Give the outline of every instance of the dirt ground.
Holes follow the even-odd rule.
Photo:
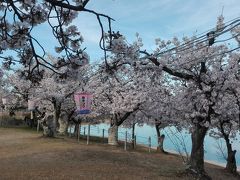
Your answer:
[[[119,180],[117,179],[125,180],[158,179],[177,179],[193,179],[183,174],[184,167],[180,158],[175,155],[166,155],[154,153],[155,152],[149,153],[146,151],[124,151],[122,147],[113,147],[106,144],[94,142],[87,145],[85,139],[78,142],[72,138],[55,138],[53,139],[43,138],[40,133],[22,128],[0,128],[0,180],[13,180],[17,179],[22,180],[45,180],[49,179],[66,180],[70,179],[75,180],[99,180]],[[206,167],[208,174],[215,179],[217,180],[238,179],[226,173],[223,168],[207,164]]]

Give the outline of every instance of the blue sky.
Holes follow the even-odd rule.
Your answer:
[[[116,20],[113,24],[113,30],[119,31],[126,36],[129,42],[132,42],[135,38],[136,31],[138,32],[142,38],[146,49],[152,49],[155,43],[154,39],[156,38],[167,39],[171,39],[174,35],[180,38],[189,34],[189,36],[203,32],[215,26],[217,17],[222,13],[222,9],[224,6],[223,14],[226,21],[227,21],[240,16],[240,0],[161,0],[90,0],[87,8],[109,15]],[[79,28],[84,38],[84,42],[83,47],[87,47],[87,51],[90,55],[91,61],[95,61],[99,59],[103,56],[103,53],[98,46],[100,35],[100,29],[96,17],[88,13],[82,12],[74,22]],[[41,26],[36,32],[37,35],[44,34],[38,37],[46,46],[51,46],[54,44],[54,40],[49,37],[50,29]]]

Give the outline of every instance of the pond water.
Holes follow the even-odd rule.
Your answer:
[[[167,127],[161,132],[165,135],[164,148],[167,151],[175,153],[184,153],[184,146],[189,155],[190,154],[191,148],[191,138],[190,134],[186,131],[178,132],[175,127]],[[225,166],[226,162],[221,152],[219,147],[222,146],[222,150],[226,152],[225,143],[223,139],[216,140],[216,139],[207,135],[204,142],[205,154],[205,160],[214,164],[219,164],[217,165]],[[135,130],[137,144],[141,144],[147,146],[149,145],[149,137],[151,137],[151,147],[157,147],[157,137],[155,127],[150,126],[145,124],[146,125],[140,126],[136,125]],[[90,131],[91,136],[97,136],[101,137],[104,130],[104,136],[107,137],[108,135],[108,129],[111,125],[103,123],[102,124],[92,125],[91,124]],[[238,140],[233,140],[233,149],[237,150],[236,157],[238,169],[240,170],[240,144],[239,140],[240,136],[238,133]],[[127,131],[128,140],[130,143],[131,137],[131,129],[125,128],[120,127],[118,134],[119,140],[124,140],[126,132]],[[81,127],[81,134],[83,134],[85,130],[86,135],[88,129],[86,124]]]

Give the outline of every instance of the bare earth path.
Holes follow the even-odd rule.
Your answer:
[[[100,144],[94,143],[87,146],[83,140],[78,143],[75,139],[63,138],[48,139],[43,137],[35,132],[21,128],[0,128],[0,180],[4,180],[6,179],[13,180],[17,179],[22,180],[43,180],[48,179],[67,180],[65,179],[81,180],[88,179],[86,180],[105,179],[110,180],[125,179],[129,180],[134,179],[138,180],[145,179],[192,179],[191,177],[187,177],[182,174],[183,166],[180,158],[174,155],[165,155],[153,153],[129,151],[125,152],[122,148],[116,147],[112,147],[105,144]],[[218,180],[237,179],[224,172],[223,168],[211,165],[207,165],[208,172],[213,178]]]

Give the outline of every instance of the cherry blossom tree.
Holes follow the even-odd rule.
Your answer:
[[[177,97],[181,99],[180,100],[178,105],[183,111],[186,117],[186,120],[189,119],[191,123],[192,144],[192,148],[189,165],[191,171],[201,176],[205,176],[204,169],[204,151],[203,144],[204,138],[208,130],[209,126],[213,121],[212,117],[217,113],[216,103],[220,97],[216,93],[220,91],[224,92],[224,88],[223,85],[226,78],[224,77],[232,77],[232,73],[231,69],[223,70],[227,64],[231,64],[231,59],[228,55],[232,50],[222,44],[213,46],[212,45],[209,39],[207,46],[205,42],[196,42],[193,37],[192,39],[188,38],[183,38],[185,46],[182,50],[179,42],[176,38],[172,41],[175,45],[177,47],[175,52],[167,53],[163,54],[159,61],[154,55],[149,56],[146,52],[149,58],[147,58],[157,66],[162,66],[163,71],[181,80],[185,81],[185,88],[182,95]],[[159,48],[168,46],[164,41],[159,43]],[[220,29],[216,29],[215,33],[221,33]],[[159,51],[158,48],[155,53]],[[235,61],[239,61],[236,58]]]
[[[113,77],[99,73],[99,74],[102,78],[106,78],[105,82],[101,82],[101,80],[97,81],[94,81],[94,88],[92,85],[92,89],[94,89],[94,101],[95,107],[94,111],[98,112],[103,113],[110,116],[111,120],[111,126],[109,130],[109,136],[108,143],[113,145],[117,145],[118,144],[117,140],[118,128],[131,114],[138,110],[140,105],[138,100],[137,99],[137,98],[141,98],[135,94],[131,90],[130,86],[126,84],[128,83],[120,81],[120,77],[118,80]]]
[[[163,146],[164,142],[165,136],[162,132],[162,131],[165,127],[170,126],[175,124],[173,120],[171,119],[173,118],[171,114],[172,112],[171,104],[171,100],[170,99],[171,95],[167,81],[162,74],[161,76],[158,71],[153,71],[151,76],[149,71],[148,74],[151,82],[147,99],[140,110],[141,111],[136,114],[137,119],[141,119],[140,122],[143,123],[150,125],[155,127],[157,136],[157,140],[158,144],[157,149],[159,152],[166,153]]]
[[[85,66],[77,66],[73,68],[73,64],[69,64],[69,66],[64,66],[59,70],[63,76],[59,76],[55,74],[51,70],[45,71],[44,76],[38,84],[34,89],[34,93],[31,94],[33,99],[38,99],[39,101],[37,105],[40,109],[46,108],[48,112],[46,115],[46,119],[53,111],[53,118],[52,125],[50,122],[51,118],[48,120],[51,125],[53,128],[54,132],[50,132],[50,134],[55,135],[58,126],[61,133],[66,133],[67,126],[68,122],[68,118],[65,118],[65,116],[69,116],[72,115],[75,109],[75,105],[73,100],[73,96],[76,91],[81,88],[84,87],[87,82],[88,78],[87,72],[88,72],[89,67],[86,63]],[[49,55],[49,61],[55,61],[57,60]],[[67,115],[64,115],[60,113],[64,113]],[[68,115],[66,113],[70,113]]]
[[[34,85],[31,81],[21,78],[19,70],[13,74],[12,73],[8,75],[7,79],[7,83],[6,86],[11,88],[11,93],[16,94],[22,97],[22,100],[25,101],[25,105],[28,100],[31,93],[31,89],[35,88],[34,87]]]
[[[0,102],[1,107],[0,107],[3,113],[4,108],[5,110],[5,105],[3,104],[2,99],[3,98],[9,93],[9,89],[7,87],[8,81],[6,81],[6,72],[1,69],[0,70],[0,92],[1,102],[0,100],[1,104]]]
[[[204,169],[204,139],[210,127],[218,127],[226,141],[229,153],[229,158],[233,159],[233,151],[228,141],[230,133],[237,131],[236,125],[239,120],[238,76],[239,70],[239,20],[224,24],[222,15],[218,19],[217,26],[205,34],[191,37],[184,37],[181,41],[177,38],[167,41],[156,39],[156,49],[152,52],[143,49],[143,43],[138,33],[136,42],[129,44],[121,33],[111,31],[111,17],[86,8],[89,0],[60,1],[48,0],[40,2],[36,0],[20,1],[5,0],[0,3],[0,11],[4,13],[0,17],[0,46],[1,58],[6,69],[10,69],[15,63],[23,66],[21,76],[25,77],[35,83],[39,83],[35,91],[38,96],[49,101],[53,107],[55,113],[53,126],[54,130],[60,114],[62,104],[66,98],[70,96],[77,87],[82,86],[75,81],[79,71],[87,58],[85,51],[81,46],[83,38],[73,22],[79,12],[85,12],[95,15],[100,26],[102,34],[100,41],[100,46],[105,52],[104,62],[99,66],[88,82],[87,88],[94,94],[94,112],[111,116],[111,126],[109,130],[109,144],[117,145],[117,130],[119,126],[137,112],[145,108],[144,104],[150,106],[144,111],[149,116],[156,117],[155,108],[167,117],[178,117],[179,123],[191,129],[192,147],[189,165],[189,170],[201,178],[208,178]],[[53,61],[47,60],[45,49],[33,34],[33,30],[41,25],[49,25],[53,35],[59,43],[55,48],[59,56],[65,56]],[[165,74],[170,81],[166,83],[172,90],[169,96],[165,95],[163,103],[153,93],[157,89],[165,91],[163,85],[154,80],[160,78]],[[109,33],[105,33],[102,18],[107,19]],[[237,47],[227,46],[224,42],[232,42],[235,38]],[[161,104],[172,99],[170,104],[164,109]],[[228,163],[229,169],[234,169],[233,163]],[[172,81],[180,82],[174,86],[171,86]],[[225,34],[231,32],[231,36],[224,38]],[[9,52],[15,52],[12,56],[8,56]],[[85,82],[85,78],[77,82]],[[51,73],[45,69],[51,69]],[[173,107],[174,102],[178,105]],[[151,87],[153,81],[155,86]],[[110,53],[106,54],[109,49]]]
[[[209,177],[205,174],[204,167],[204,148],[203,143],[210,124],[214,122],[212,116],[216,115],[216,103],[219,97],[216,94],[219,90],[224,91],[223,86],[225,79],[221,76],[231,77],[230,68],[222,73],[222,70],[225,66],[225,64],[231,64],[231,59],[228,55],[233,51],[237,51],[239,47],[235,48],[231,48],[222,43],[234,38],[238,40],[239,35],[238,31],[239,31],[237,22],[233,22],[225,26],[223,22],[223,17],[219,17],[216,28],[205,35],[198,37],[184,37],[182,41],[181,41],[176,38],[170,41],[156,40],[157,48],[153,53],[150,53],[145,50],[139,50],[142,46],[140,36],[135,44],[139,47],[134,49],[135,54],[140,58],[132,58],[130,62],[122,59],[118,64],[130,64],[134,67],[146,67],[152,70],[155,70],[153,66],[157,67],[159,71],[168,74],[170,79],[176,80],[182,82],[183,85],[181,89],[177,88],[175,94],[177,94],[176,98],[178,105],[177,109],[181,109],[185,118],[191,128],[192,142],[192,148],[189,165],[189,170],[201,177]],[[129,46],[121,35],[117,36],[117,41],[114,39],[110,45],[110,49],[113,51],[120,51],[124,54],[126,54],[131,50],[131,46]],[[216,38],[230,31],[233,31],[229,38],[220,41],[216,41]],[[109,69],[114,69],[114,66],[109,65]]]
[[[120,51],[113,51],[113,55],[108,58],[108,63],[104,62],[100,65],[95,74],[91,78],[89,84],[89,88],[92,90],[94,98],[94,106],[93,110],[97,113],[105,114],[110,116],[111,121],[109,131],[109,136],[108,143],[113,145],[117,145],[117,137],[118,127],[132,115],[140,109],[142,103],[147,99],[148,85],[152,82],[147,79],[147,74],[146,72],[135,69],[128,64],[132,58],[137,58],[137,56],[131,56],[131,54],[134,50],[135,47],[131,47],[131,52],[126,55],[125,54],[117,53]],[[119,48],[125,48],[124,45]],[[115,43],[115,41],[112,42]]]
[[[222,138],[225,140],[227,149],[227,156],[226,160],[227,160],[226,168],[230,173],[237,174],[236,157],[235,159],[236,150],[233,150],[232,146],[231,139],[235,139],[237,137],[236,135],[239,131],[240,118],[239,117],[240,112],[239,109],[239,54],[235,53],[230,53],[228,59],[229,59],[228,63],[222,66],[220,78],[224,79],[222,86],[222,88],[217,90],[214,96],[218,96],[218,100],[214,106],[215,112],[215,116],[212,121],[213,128],[218,128],[212,130],[210,134],[214,137],[218,138]]]

